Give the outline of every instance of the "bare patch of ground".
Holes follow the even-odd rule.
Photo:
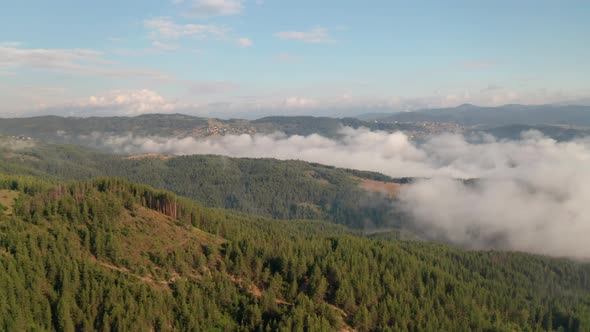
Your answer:
[[[377,181],[368,179],[360,179],[359,187],[362,189],[371,192],[376,192],[381,193],[393,198],[397,196],[402,185],[397,183]]]
[[[23,154],[16,153],[10,152],[6,152],[1,155],[2,158],[7,159],[14,159],[27,160],[34,161],[39,159],[35,157]]]
[[[131,155],[124,158],[124,159],[131,160],[150,159],[154,159],[167,160],[173,158],[177,156],[172,155],[168,155],[153,153],[147,153],[145,154]]]
[[[19,195],[20,194],[16,191],[6,190],[0,190],[0,205],[1,205],[7,209],[3,213],[7,215],[12,215],[13,211],[14,201]]]
[[[306,175],[306,176],[315,180],[321,184],[325,185],[330,184],[329,181],[328,181],[320,176],[316,171],[312,170],[308,170],[303,173]]]

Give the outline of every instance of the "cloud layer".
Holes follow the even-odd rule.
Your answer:
[[[469,139],[451,134],[434,137],[423,144],[417,145],[401,132],[390,133],[344,128],[340,139],[336,140],[320,136],[244,135],[204,139],[93,135],[85,138],[102,147],[109,147],[120,153],[218,154],[237,157],[269,157],[281,159],[298,159],[343,167],[376,171],[395,177],[419,177],[428,178],[404,187],[399,196],[399,207],[412,219],[414,227],[428,236],[472,248],[497,248],[527,251],[551,255],[590,258],[590,248],[586,244],[586,237],[590,232],[590,186],[590,139],[571,142],[557,142],[536,132],[526,132],[520,141],[497,141],[492,137],[483,135]],[[475,182],[456,179],[479,178]]]
[[[199,39],[219,38],[224,36],[228,29],[225,27],[213,24],[179,24],[166,17],[160,17],[147,20],[144,22],[144,26],[151,31],[150,34],[150,38],[155,39],[159,38],[162,39],[179,39],[185,37],[191,37]]]

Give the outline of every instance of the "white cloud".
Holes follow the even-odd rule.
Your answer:
[[[161,72],[147,69],[123,67],[113,61],[107,60],[103,52],[87,49],[31,49],[0,45],[0,69],[11,68],[28,68],[74,74],[94,75],[116,77],[147,77],[160,79],[168,76]]]
[[[120,107],[125,109],[127,113],[136,114],[155,112],[166,112],[174,109],[174,104],[155,92],[147,89],[140,90],[122,91],[118,90],[114,91],[104,96],[90,96],[87,101],[81,104],[82,106],[99,107]]]
[[[78,69],[83,68],[89,64],[104,64],[108,62],[103,57],[103,53],[87,49],[26,49],[15,46],[7,45],[0,45],[0,67],[30,67],[60,69]]]
[[[155,18],[144,21],[144,26],[151,30],[150,35],[151,39],[179,39],[185,37],[191,37],[199,39],[222,38],[228,30],[226,27],[212,24],[178,24],[174,22],[169,18],[165,17]]]
[[[138,90],[115,90],[99,95],[94,95],[76,102],[57,104],[48,107],[46,106],[41,107],[38,114],[58,114],[70,116],[91,116],[136,115],[148,113],[170,113],[175,111],[179,106],[176,101],[170,100],[153,91],[146,89]]]
[[[242,47],[249,47],[253,45],[253,41],[251,39],[247,38],[239,38],[237,41],[238,45]]]
[[[307,43],[331,43],[335,41],[329,34],[327,29],[320,27],[316,27],[308,31],[289,31],[279,32],[275,33],[275,36],[281,39],[288,40],[296,40],[301,41]]]
[[[187,14],[189,16],[201,17],[214,16],[226,16],[239,14],[243,11],[244,7],[241,0],[193,0],[192,5]]]

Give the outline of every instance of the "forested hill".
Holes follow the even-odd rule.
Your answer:
[[[48,144],[40,141],[0,137],[0,173],[31,175],[64,180],[81,180],[101,176],[116,176],[164,189],[189,197],[211,207],[227,208],[251,214],[282,219],[305,219],[326,220],[359,228],[369,229],[380,226],[398,226],[401,221],[391,208],[392,194],[400,181],[375,173],[341,169],[298,161],[281,161],[270,159],[231,158],[218,156],[136,156],[131,158],[104,153],[71,145]]]
[[[542,330],[590,331],[590,265],[517,253],[465,251],[423,242],[392,242],[362,238],[342,227],[321,222],[271,220],[206,208],[170,193],[116,179],[103,179],[54,185],[32,177],[8,177],[0,175],[0,300],[0,330],[118,331],[256,330],[296,331],[300,330],[417,331],[524,331]]]

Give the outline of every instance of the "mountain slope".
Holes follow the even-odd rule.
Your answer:
[[[36,178],[0,177],[0,189],[20,192],[13,204],[14,215],[0,215],[0,326],[4,330],[192,330],[329,330],[354,328],[360,331],[381,330],[561,330],[584,331],[590,329],[590,265],[517,253],[472,252],[426,243],[381,241],[357,237],[354,232],[326,223],[280,221],[234,214],[221,210],[208,209],[169,193],[115,179],[108,179],[52,185]]]

